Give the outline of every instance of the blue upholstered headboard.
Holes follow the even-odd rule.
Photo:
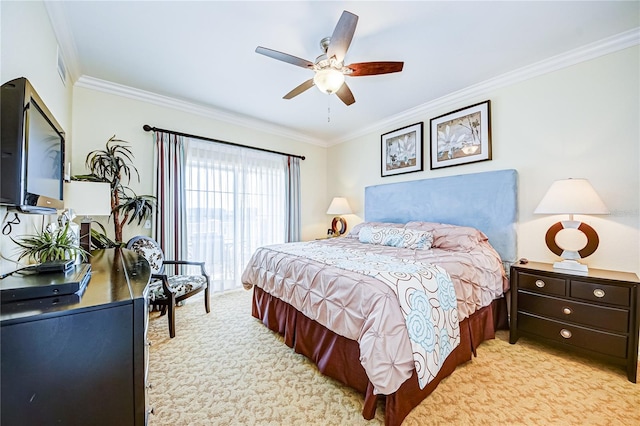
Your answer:
[[[477,228],[487,235],[491,244],[500,255],[504,262],[516,262],[517,183],[517,171],[512,169],[470,174],[370,186],[365,188],[365,221],[405,223],[409,221],[420,221],[446,223]]]

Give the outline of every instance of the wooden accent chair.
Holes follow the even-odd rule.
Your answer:
[[[176,304],[204,290],[204,299],[206,313],[210,313],[210,279],[206,271],[204,262],[177,260],[165,260],[163,251],[157,242],[150,237],[142,236],[136,236],[127,243],[126,248],[135,251],[149,262],[152,274],[149,290],[149,305],[161,306],[161,316],[168,312],[169,333],[171,338],[175,337],[175,310]],[[170,275],[165,272],[165,265],[191,265],[200,267],[200,275]]]

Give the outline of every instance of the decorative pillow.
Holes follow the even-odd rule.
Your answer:
[[[432,247],[433,241],[433,236],[431,232],[423,231],[419,231],[408,229],[404,229],[404,242],[403,240],[404,247],[414,249],[428,249]]]
[[[358,237],[360,242],[370,244],[376,244],[401,248],[420,249],[430,249],[433,238],[430,233],[421,231],[408,230],[396,227],[387,227],[365,226],[360,228]]]
[[[475,228],[455,225],[429,222],[408,222],[405,227],[408,229],[424,231],[432,233],[433,237],[432,247],[447,250],[466,251],[470,251],[484,241],[489,241],[484,233]]]
[[[360,242],[368,244],[374,244],[396,246],[402,239],[403,228],[369,226],[361,227],[358,238]]]
[[[360,230],[364,227],[383,227],[400,228],[404,228],[404,223],[398,223],[376,222],[361,222],[353,227],[347,236],[347,238],[353,238],[358,239]]]

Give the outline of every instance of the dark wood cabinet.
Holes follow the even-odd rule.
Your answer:
[[[640,323],[638,286],[640,282],[636,274],[594,269],[590,269],[587,275],[579,275],[560,272],[548,264],[531,262],[527,264],[518,264],[511,267],[511,294],[510,343],[515,344],[521,335],[537,338],[553,345],[573,350],[611,362],[625,366],[628,379],[635,383],[637,378],[638,338]]]
[[[146,335],[148,315],[148,305],[146,291],[150,276],[149,264],[132,251],[121,249],[94,251],[91,262],[91,278],[83,294],[72,297],[63,296],[3,304],[0,308],[1,328],[1,409],[0,421],[3,426],[47,424],[79,425],[145,425],[147,420],[146,378],[147,374]]]

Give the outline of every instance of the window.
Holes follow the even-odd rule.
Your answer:
[[[187,259],[204,260],[211,279],[212,291],[222,291],[241,287],[241,275],[251,255],[260,246],[285,242],[287,222],[286,173],[286,156],[244,148],[219,144],[189,138],[186,151],[185,186],[186,205]]]

